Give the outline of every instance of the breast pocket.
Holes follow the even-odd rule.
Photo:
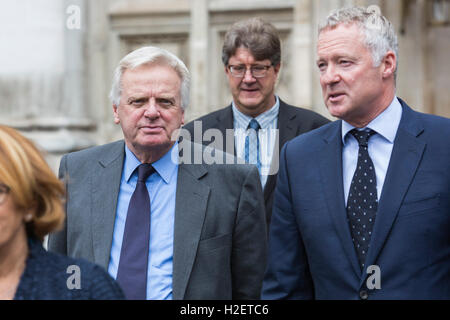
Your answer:
[[[230,234],[224,234],[226,235],[222,235],[214,237],[201,240],[200,239],[199,246],[199,250],[204,251],[211,251],[219,249],[225,247],[230,246],[231,248],[231,243],[232,235]]]
[[[440,202],[441,198],[440,194],[438,194],[433,196],[418,200],[408,201],[403,204],[400,209],[398,217],[400,218],[412,216],[417,215],[424,214],[432,210],[436,210],[440,206]]]

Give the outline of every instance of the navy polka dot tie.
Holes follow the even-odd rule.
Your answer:
[[[362,131],[354,129],[349,132],[355,137],[358,142],[359,146],[357,165],[351,184],[347,204],[347,214],[353,242],[356,250],[361,268],[364,268],[366,258],[370,243],[371,236],[376,214],[378,201],[377,196],[375,168],[368,152],[368,139],[377,132],[369,129]]]

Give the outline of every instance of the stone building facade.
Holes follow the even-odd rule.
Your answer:
[[[397,94],[417,110],[450,117],[450,65],[448,61],[450,54],[449,0],[199,0],[10,0],[3,2],[0,14],[0,37],[2,41],[0,77],[0,122],[20,129],[48,152],[48,160],[56,170],[61,154],[122,138],[120,128],[113,123],[112,108],[108,98],[114,67],[125,54],[140,46],[153,45],[168,49],[183,59],[192,73],[191,105],[186,112],[186,120],[190,120],[229,104],[231,100],[221,60],[221,48],[224,35],[229,26],[238,20],[258,15],[273,23],[279,30],[282,40],[282,69],[276,92],[288,103],[309,108],[329,117],[322,99],[315,62],[315,49],[317,38],[317,23],[333,9],[347,5],[376,5],[394,24],[398,32],[400,48]]]

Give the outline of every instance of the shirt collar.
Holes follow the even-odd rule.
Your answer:
[[[178,154],[178,142],[175,142],[171,149],[161,158],[153,163],[152,164],[155,170],[160,176],[164,181],[167,185],[170,181],[172,176],[178,167],[177,163],[172,161],[172,153]],[[125,143],[125,159],[124,164],[125,172],[124,170],[126,180],[128,183],[135,170],[141,163],[130,149],[129,149]]]
[[[395,138],[400,121],[402,113],[402,109],[401,105],[396,96],[395,96],[393,100],[389,106],[385,110],[369,123],[366,127],[361,129],[362,130],[367,128],[371,129],[375,131],[391,143],[393,143]],[[344,146],[346,143],[346,137],[349,132],[355,127],[344,121],[342,121],[342,139]]]
[[[268,128],[271,122],[278,116],[279,110],[279,98],[275,95],[276,100],[274,105],[268,110],[254,118],[251,117],[243,113],[238,109],[233,100],[232,104],[233,116],[237,121],[238,128],[247,129],[249,124],[252,119],[256,119],[262,129]]]

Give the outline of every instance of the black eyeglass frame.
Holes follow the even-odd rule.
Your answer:
[[[247,70],[250,70],[252,77],[257,78],[262,78],[266,76],[267,72],[270,68],[274,66],[273,64],[267,65],[252,65],[248,67],[242,64],[238,64],[240,65],[228,65],[227,68],[230,72],[232,76],[237,78],[241,78],[245,77]],[[244,70],[242,74],[235,74],[232,69],[236,67],[245,67],[245,72]],[[261,75],[255,75],[254,72],[255,71],[254,67],[262,67],[262,70],[260,70],[264,73]]]

